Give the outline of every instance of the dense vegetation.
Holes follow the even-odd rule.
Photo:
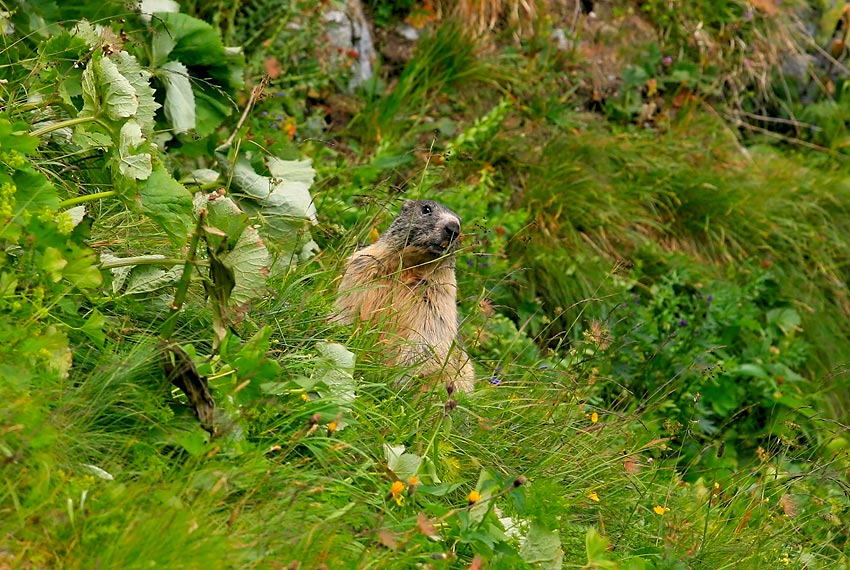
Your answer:
[[[850,359],[850,185],[846,30],[850,13],[829,2],[520,2],[516,0],[365,2],[381,51],[374,76],[355,86],[350,78],[357,51],[334,47],[325,36],[332,3],[292,0],[152,2],[0,0],[0,568],[412,568],[834,568],[850,566],[850,509],[847,366]],[[346,255],[381,232],[406,197],[437,199],[462,215],[465,235],[458,263],[463,338],[479,372],[477,390],[463,397],[442,390],[400,391],[392,381],[405,371],[382,366],[375,332],[330,322],[336,281]],[[421,36],[414,42],[396,32],[404,24]]]

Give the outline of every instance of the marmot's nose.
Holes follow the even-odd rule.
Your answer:
[[[443,229],[444,236],[450,241],[455,241],[460,233],[460,225],[457,221],[451,220],[452,221],[447,221]]]

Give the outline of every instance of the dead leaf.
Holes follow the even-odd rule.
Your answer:
[[[379,542],[388,548],[392,549],[396,549],[398,544],[397,538],[396,534],[386,529],[381,529],[377,531],[377,535]]]
[[[434,525],[428,518],[424,513],[420,512],[417,515],[417,525],[420,532],[426,536],[430,538],[439,538],[439,534],[436,529]]]
[[[211,434],[215,434],[214,419],[215,404],[209,390],[206,378],[200,374],[190,356],[176,344],[168,344],[163,347],[164,364],[163,365],[166,379],[181,390],[187,397],[202,427]]]
[[[788,494],[783,494],[779,501],[785,515],[791,517],[797,516],[797,506],[792,496]]]
[[[263,65],[265,73],[272,79],[276,79],[280,77],[282,70],[281,64],[277,58],[273,57],[267,57],[264,62]]]

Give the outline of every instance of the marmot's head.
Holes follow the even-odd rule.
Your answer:
[[[401,211],[382,237],[395,249],[424,257],[423,261],[431,260],[454,253],[457,248],[461,221],[459,216],[444,206],[432,200],[406,200],[403,204]]]

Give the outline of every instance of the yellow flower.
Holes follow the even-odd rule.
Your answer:
[[[400,507],[403,503],[404,498],[402,495],[406,487],[404,483],[398,480],[392,483],[390,491],[392,497]]]
[[[598,495],[596,492],[592,492],[588,494],[588,498],[596,502],[599,502],[600,500]]]
[[[669,509],[660,505],[656,505],[653,509],[654,512],[659,515],[664,515]]]
[[[469,503],[474,503],[478,502],[481,498],[481,494],[476,490],[474,490],[469,493],[468,498]]]
[[[593,423],[597,423],[599,418],[598,414],[597,412],[593,412],[591,415],[591,422]]]
[[[328,428],[329,434],[332,434],[335,430],[337,427],[337,423],[333,421],[332,421],[328,424]]]
[[[408,484],[413,486],[418,485],[420,481],[418,477],[413,476],[408,479]]]
[[[301,396],[300,396],[303,401],[309,401],[309,398],[307,394],[306,393],[302,393]]]

